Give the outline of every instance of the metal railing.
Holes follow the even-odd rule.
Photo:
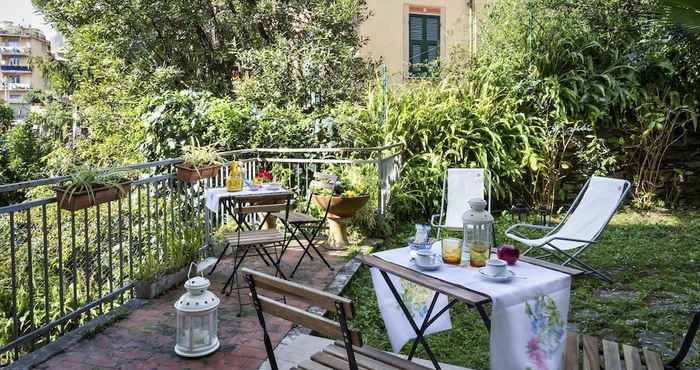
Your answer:
[[[31,72],[32,70],[33,69],[29,66],[15,65],[11,65],[7,64],[9,65],[0,65],[0,70],[4,71],[19,72]]]
[[[123,303],[133,296],[134,283],[148,271],[148,259],[167,265],[170,258],[183,251],[175,248],[188,231],[201,234],[195,249],[207,251],[207,233],[204,224],[204,192],[207,188],[224,186],[229,170],[228,165],[222,166],[217,176],[186,185],[176,179],[174,165],[182,161],[173,159],[127,166],[121,169],[139,171],[139,178],[133,181],[126,195],[120,199],[77,211],[61,210],[57,205],[57,198],[53,196],[0,207],[0,249],[3,260],[0,267],[0,364],[10,362]],[[390,185],[398,176],[400,156],[396,151],[397,145],[379,148],[293,149],[269,149],[243,150],[221,153],[226,157],[243,163],[247,177],[252,178],[260,168],[274,168],[288,174],[283,185],[304,196],[315,171],[324,171],[328,166],[369,165],[376,169],[376,206],[379,212],[385,211]],[[0,185],[0,197],[40,187],[49,187],[65,181],[68,177],[53,177],[43,179]],[[215,215],[219,223],[226,222],[226,214]]]

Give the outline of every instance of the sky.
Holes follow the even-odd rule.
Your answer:
[[[54,39],[57,33],[52,27],[45,22],[42,15],[35,9],[30,0],[0,0],[0,21],[11,21],[16,24],[26,26],[30,25],[43,31],[48,40]]]

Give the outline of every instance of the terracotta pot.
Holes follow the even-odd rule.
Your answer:
[[[326,244],[327,249],[343,250],[347,248],[350,244],[347,231],[347,227],[344,219],[352,217],[368,202],[370,196],[348,197],[344,198],[339,196],[334,196],[331,200],[330,196],[318,195],[313,195],[312,200],[319,208],[324,209],[328,206],[330,200],[330,205],[327,222],[329,229],[329,238]]]
[[[369,196],[347,197],[333,196],[330,205],[328,217],[337,219],[353,217],[369,200]],[[316,206],[324,210],[329,201],[329,196],[323,195],[313,195],[312,200]]]
[[[177,177],[181,181],[189,183],[194,183],[202,179],[213,177],[217,175],[221,167],[220,165],[212,165],[201,167],[196,168],[186,163],[185,163],[175,165],[176,169]]]
[[[119,199],[129,192],[131,181],[125,181],[120,184],[120,188],[113,186],[106,186],[95,188],[91,195],[88,191],[74,192],[72,193],[67,189],[63,187],[55,187],[54,190],[55,191],[59,208],[66,210],[74,211],[91,207],[95,205],[112,201]]]

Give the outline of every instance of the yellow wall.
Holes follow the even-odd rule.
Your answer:
[[[360,33],[369,40],[362,50],[363,55],[384,62],[394,79],[402,79],[408,76],[408,17],[411,6],[431,8],[439,8],[441,22],[440,49],[441,57],[445,58],[458,46],[469,49],[472,25],[469,0],[367,0],[367,5],[370,12],[369,19],[360,26]]]
[[[31,58],[45,58],[50,55],[50,44],[39,30],[19,27],[15,26],[8,22],[3,22],[0,26],[0,46],[13,46],[22,49],[21,54],[14,51],[9,52],[0,50],[3,64],[11,66],[11,59],[18,59],[18,66],[27,67],[32,67],[31,71],[4,71],[0,74],[0,78],[7,79],[11,76],[19,76],[19,84],[26,84],[32,89],[46,89],[47,85],[46,81],[43,77],[39,68],[31,63]],[[0,85],[0,100],[7,100],[15,112],[15,118],[21,119],[26,118],[27,113],[29,112],[30,106],[24,102],[24,96],[28,93],[28,89],[18,88],[2,88]]]

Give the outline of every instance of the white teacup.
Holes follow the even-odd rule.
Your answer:
[[[503,276],[507,274],[507,264],[505,261],[498,259],[489,259],[486,264],[485,270],[484,270],[486,274],[493,276]]]
[[[420,250],[416,251],[416,255],[415,260],[418,265],[429,266],[435,265],[439,255],[433,251],[429,249],[425,250]]]

